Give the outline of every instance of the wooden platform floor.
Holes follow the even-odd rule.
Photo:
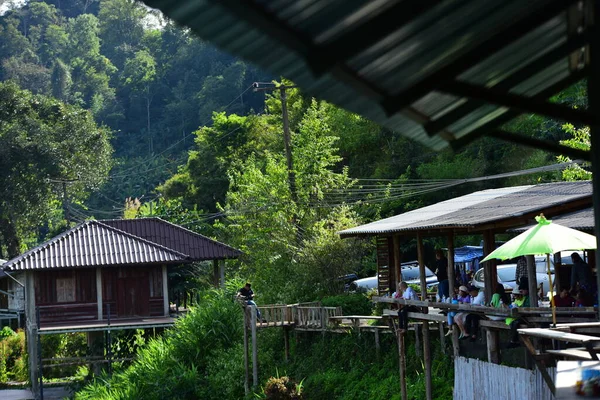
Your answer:
[[[52,334],[74,332],[84,332],[113,330],[132,329],[155,328],[163,328],[172,326],[177,318],[170,317],[157,317],[153,318],[145,318],[117,319],[111,320],[109,326],[107,320],[95,321],[73,322],[61,323],[43,324],[40,328],[39,334]]]

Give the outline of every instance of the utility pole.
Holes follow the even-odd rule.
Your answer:
[[[289,89],[296,88],[296,86],[288,86],[284,85],[274,86],[276,85],[261,87],[262,83],[255,82],[253,85],[255,92],[262,91],[272,91],[279,90],[282,108],[283,131],[284,135],[284,141],[286,156],[288,175],[288,182],[292,200],[296,206],[298,201],[295,174],[293,167],[293,163],[291,141],[291,137],[289,127],[289,119],[287,105],[287,90]],[[295,226],[297,225],[297,216],[295,212],[292,219]]]

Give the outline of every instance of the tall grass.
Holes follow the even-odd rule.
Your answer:
[[[223,399],[223,379],[214,379],[220,372],[231,371],[238,375],[238,364],[243,366],[241,359],[243,337],[243,316],[239,305],[232,301],[232,296],[220,291],[212,291],[204,294],[198,307],[193,308],[186,316],[178,320],[173,328],[166,333],[164,337],[149,340],[147,344],[138,350],[136,361],[126,369],[116,373],[111,377],[104,375],[97,377],[87,386],[76,394],[75,399],[149,399]],[[241,385],[235,385],[230,398],[243,398],[243,381]],[[236,361],[235,365],[227,365],[230,358]]]

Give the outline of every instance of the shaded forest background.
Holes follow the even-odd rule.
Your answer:
[[[397,134],[327,103],[308,97],[296,88],[287,91],[297,195],[290,192],[285,163],[280,100],[277,93],[252,91],[252,82],[282,82],[282,77],[273,77],[211,46],[139,3],[128,0],[48,0],[10,6],[0,18],[0,77],[4,94],[0,100],[7,114],[0,124],[0,152],[3,193],[0,202],[0,257],[8,258],[85,219],[158,216],[239,247],[246,253],[233,272],[256,280],[274,301],[278,292],[295,299],[316,295],[314,288],[331,291],[314,277],[335,277],[347,272],[372,273],[374,266],[370,242],[340,241],[334,233],[338,230],[484,188],[548,181],[563,178],[559,172],[541,173],[449,186],[447,180],[480,177],[557,163],[556,155],[483,138],[458,151],[433,152]],[[523,116],[506,128],[531,136],[557,141],[570,139],[584,143],[586,131],[536,116]],[[585,105],[585,86],[580,83],[552,99],[575,106]],[[50,102],[53,122],[46,121],[36,104]],[[75,114],[81,119],[68,126],[61,121]],[[43,134],[53,129],[57,133],[52,137]],[[9,100],[19,98],[28,105]],[[299,278],[290,283],[291,274]]]

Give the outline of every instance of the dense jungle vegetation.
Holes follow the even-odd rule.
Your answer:
[[[221,51],[132,0],[33,0],[7,7],[0,20],[0,258],[10,258],[85,219],[158,216],[242,249],[244,257],[227,265],[227,277],[253,281],[260,303],[312,301],[341,294],[342,286],[336,277],[352,272],[365,276],[375,273],[373,242],[338,238],[336,231],[481,189],[564,179],[560,172],[537,173],[448,187],[446,180],[474,178],[558,163],[556,156],[483,137],[458,152],[435,152],[360,117],[291,88],[287,93],[296,191],[290,191],[282,131],[282,104],[277,92],[253,92],[252,82],[285,82]],[[180,287],[200,298],[199,306],[162,338],[152,340],[140,349],[136,363],[111,377],[101,376],[80,393],[80,398],[168,398],[167,393],[178,393],[177,398],[243,398],[243,375],[240,312],[228,293],[208,292],[210,270],[201,265],[176,274]],[[395,342],[389,338],[381,361],[375,361],[367,337],[296,337],[291,364],[283,363],[279,331],[261,336],[261,381],[286,374],[303,387],[306,398],[395,398],[397,391]],[[582,147],[589,146],[589,132],[584,127],[564,126],[555,121],[527,114],[505,128],[528,135]],[[452,372],[445,358],[436,354],[436,386],[440,398],[451,396]],[[585,84],[578,84],[556,96],[553,101],[579,106],[586,105]],[[422,366],[413,361],[410,388],[419,397]],[[573,168],[563,175],[569,179],[589,178],[584,170]],[[406,242],[404,252],[414,254],[414,244]]]

